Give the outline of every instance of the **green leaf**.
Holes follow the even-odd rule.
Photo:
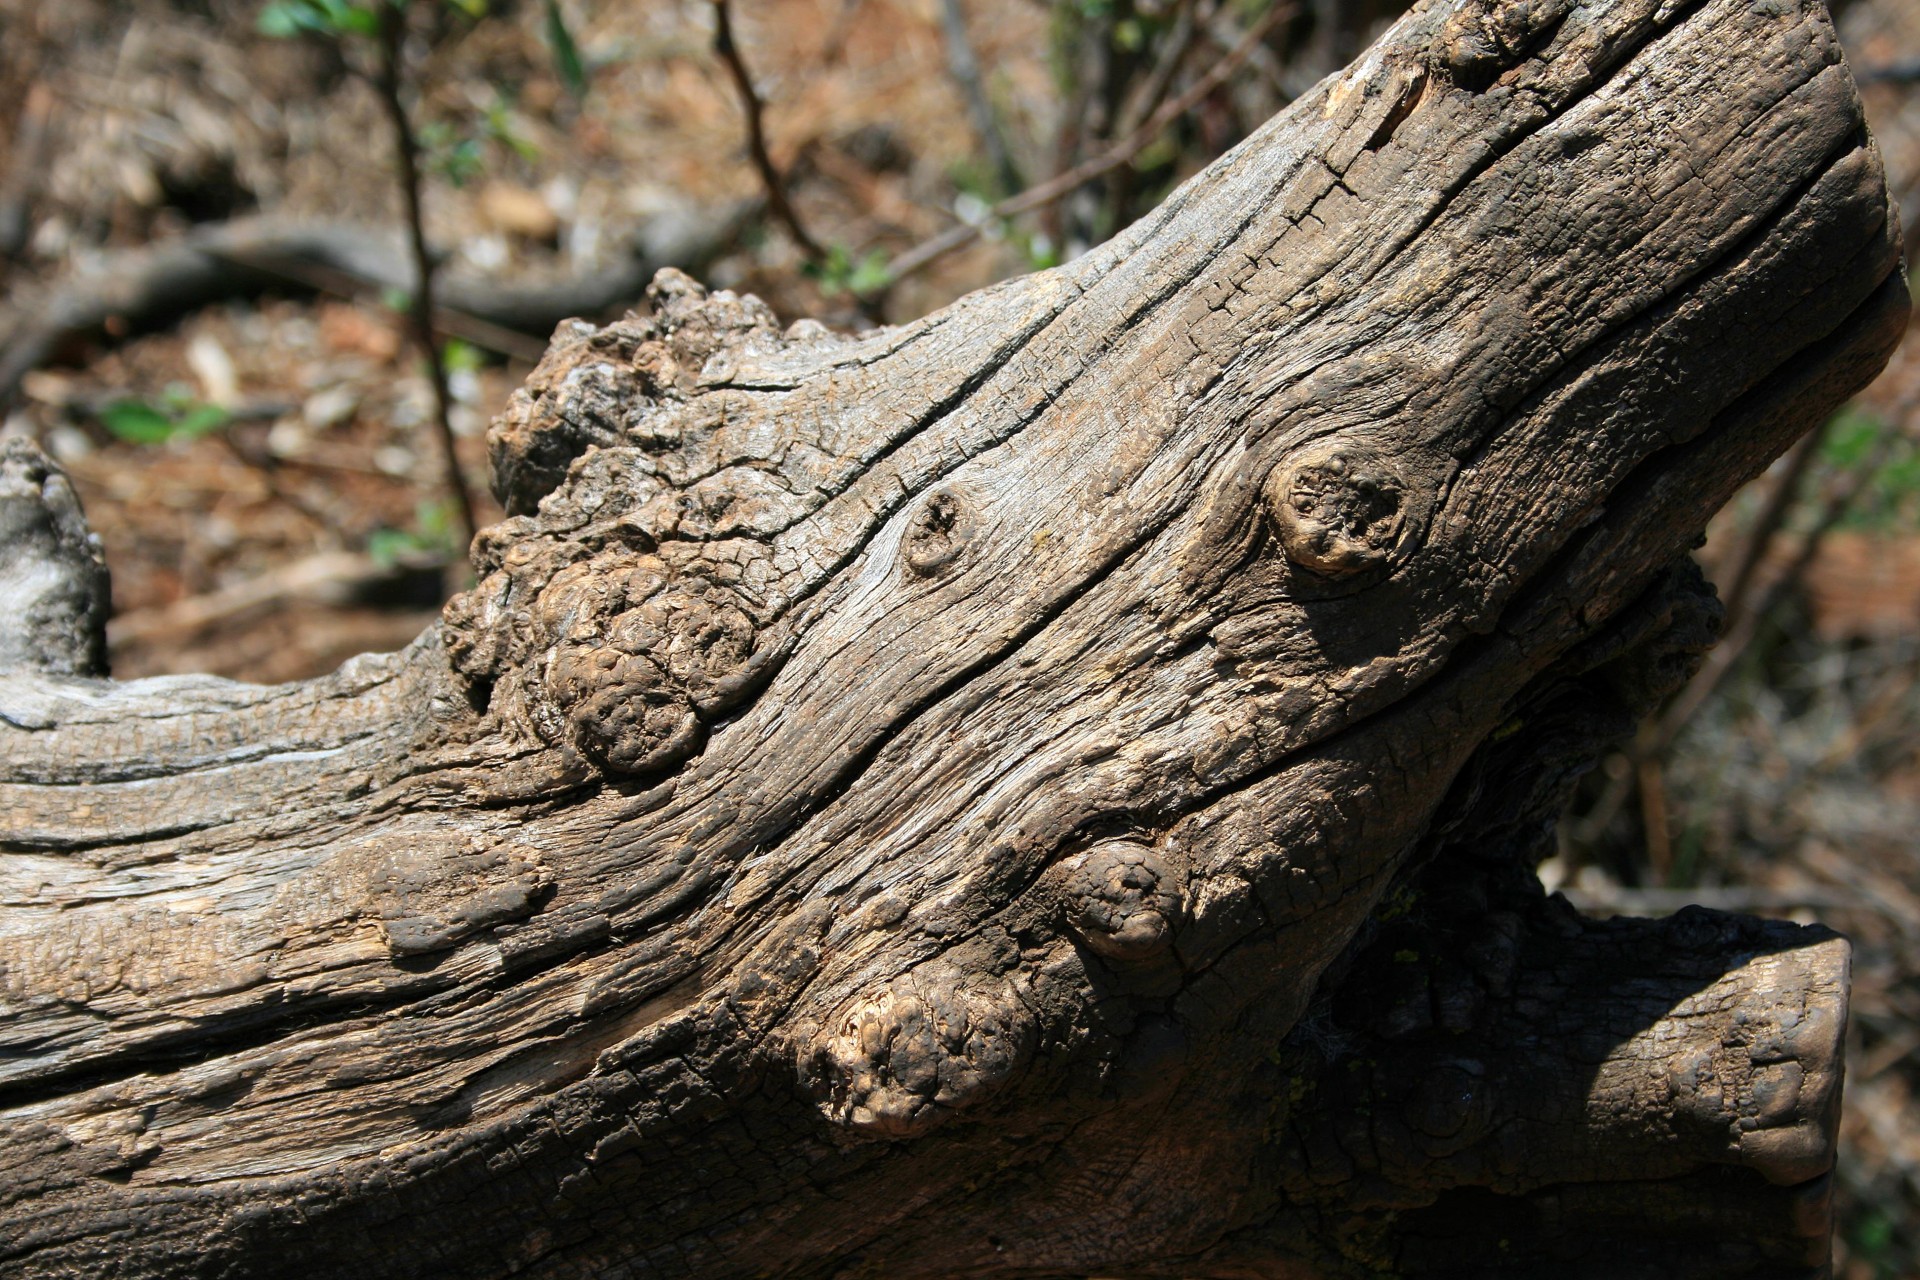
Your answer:
[[[447,0],[450,5],[468,17],[477,20],[486,16],[489,8],[488,0]]]
[[[1060,254],[1050,237],[1039,233],[1028,235],[1015,235],[1016,242],[1022,249],[1031,270],[1044,270],[1060,265]]]
[[[397,567],[401,560],[414,550],[414,540],[407,532],[391,529],[375,530],[367,539],[367,553],[377,566],[387,570]]]
[[[370,36],[378,35],[380,23],[374,5],[353,3],[348,0],[308,0],[324,10],[332,27],[339,32]],[[405,0],[374,0],[374,4],[385,3],[397,8],[404,7]]]
[[[313,34],[336,37],[347,35],[376,35],[379,27],[378,16],[372,8],[346,0],[271,0],[260,12],[256,25],[260,32],[271,37],[285,38],[306,34]]]
[[[1885,1253],[1891,1245],[1895,1234],[1892,1220],[1878,1210],[1868,1212],[1854,1228],[1852,1234],[1855,1248],[1869,1258],[1876,1258]]]
[[[175,429],[173,420],[159,408],[141,401],[128,400],[112,404],[100,411],[99,418],[108,431],[116,437],[130,443],[146,445],[163,443],[172,437]]]
[[[495,100],[487,109],[484,117],[486,133],[493,140],[510,148],[524,160],[530,162],[538,160],[541,153],[537,146],[518,132],[514,126],[507,100],[497,95]]]
[[[1853,465],[1863,460],[1886,427],[1875,415],[1852,406],[1840,410],[1830,422],[1819,449],[1829,463],[1843,467]]]
[[[192,438],[219,430],[228,424],[231,416],[227,410],[217,405],[203,404],[184,411],[174,422],[173,435]]]
[[[229,412],[220,406],[195,401],[183,386],[170,386],[157,401],[122,400],[99,411],[99,421],[117,438],[131,443],[145,445],[160,444],[176,438],[195,438],[223,428],[231,419]]]
[[[450,338],[442,345],[442,366],[448,373],[476,370],[484,366],[485,358],[478,348],[462,339]]]
[[[554,58],[557,73],[575,99],[583,99],[588,89],[588,78],[582,58],[565,21],[557,0],[545,0],[545,34]]]
[[[460,551],[455,533],[455,517],[451,504],[443,502],[422,502],[417,505],[413,525],[405,530],[386,528],[374,531],[367,539],[367,554],[378,565],[388,570],[404,564],[441,563],[457,557]]]
[[[442,501],[422,501],[416,505],[414,536],[425,550],[445,551],[451,548],[453,533],[455,526],[453,509],[450,503]]]
[[[337,25],[342,31],[365,36],[376,36],[379,31],[379,20],[373,10],[356,6],[346,6]]]
[[[802,266],[802,273],[818,281],[823,293],[831,297],[847,290],[854,266],[850,250],[844,245],[836,243],[828,246],[825,255],[819,259],[806,262]]]
[[[846,287],[855,294],[867,294],[879,291],[892,283],[892,276],[888,268],[888,255],[882,251],[874,250],[866,254],[852,270],[846,281]]]
[[[266,5],[258,16],[256,27],[261,34],[274,38],[292,38],[310,29],[301,19],[304,6],[296,3],[277,2]]]
[[[468,138],[460,140],[439,157],[438,167],[447,179],[456,187],[463,187],[471,180],[484,172],[485,165],[481,147],[477,140]]]

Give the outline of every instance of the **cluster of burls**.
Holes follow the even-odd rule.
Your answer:
[[[733,349],[776,347],[796,340],[778,331],[773,313],[757,298],[707,290],[678,271],[662,271],[648,292],[652,310],[603,327],[573,320],[560,327],[545,358],[488,433],[494,487],[510,518],[482,532],[473,546],[479,585],[448,604],[443,635],[455,669],[501,719],[527,724],[551,745],[571,747],[599,768],[633,775],[670,768],[700,748],[706,722],[751,691],[776,657],[759,592],[761,547],[689,535],[701,516],[692,493],[702,445],[720,425],[721,414],[703,392],[702,373]]]

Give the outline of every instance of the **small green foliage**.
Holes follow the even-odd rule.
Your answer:
[[[1409,913],[1418,901],[1418,894],[1411,887],[1403,885],[1393,891],[1386,901],[1375,911],[1375,918],[1381,922],[1389,921],[1402,917]]]
[[[530,162],[537,160],[541,154],[539,148],[517,130],[512,119],[510,102],[504,96],[496,95],[495,100],[487,108],[483,118],[483,130],[488,139],[513,151],[523,160]]]
[[[413,524],[404,530],[388,528],[377,530],[367,539],[367,553],[376,564],[386,569],[444,563],[458,554],[452,505],[444,502],[423,502],[417,506]]]
[[[823,293],[833,297],[843,294],[868,295],[883,289],[893,281],[887,267],[888,257],[883,251],[873,249],[856,260],[848,247],[840,244],[830,246],[824,259],[806,264],[802,270],[818,282]]]
[[[256,28],[263,34],[280,39],[310,34],[339,38],[352,35],[369,36],[378,34],[379,18],[372,6],[346,0],[272,0],[261,9]]]
[[[947,177],[959,194],[975,197],[982,205],[990,206],[1007,193],[1000,189],[998,178],[984,158],[977,155],[968,155],[948,165]]]
[[[155,400],[126,399],[110,404],[98,412],[98,420],[115,437],[129,443],[144,445],[162,444],[175,439],[191,439],[219,430],[229,423],[231,415],[220,406],[197,401],[183,384],[173,384]]]
[[[864,255],[854,269],[847,283],[848,290],[856,294],[870,294],[885,288],[892,282],[891,275],[887,268],[887,255],[877,250]]]
[[[588,88],[588,76],[583,59],[568,27],[557,0],[545,0],[545,36],[553,56],[557,75],[577,101],[584,98]]]
[[[1887,1252],[1892,1243],[1894,1234],[1894,1224],[1886,1214],[1876,1210],[1867,1213],[1853,1225],[1849,1235],[1853,1250],[1868,1261],[1876,1261]]]
[[[1016,230],[1010,237],[1023,254],[1030,270],[1044,270],[1060,265],[1061,255],[1058,247],[1051,238],[1043,233],[1026,233]]]
[[[1855,406],[1848,406],[1839,411],[1830,422],[1821,444],[1821,452],[1826,461],[1841,468],[1855,466],[1866,457],[1886,428],[1878,417]]]
[[[1128,163],[1137,173],[1148,173],[1177,163],[1182,150],[1177,139],[1170,133],[1163,132],[1139,151]]]
[[[1821,442],[1821,460],[1834,469],[1851,470],[1874,463],[1874,471],[1842,523],[1846,528],[1874,531],[1920,527],[1920,444],[1868,411],[1851,406],[1833,417]]]
[[[442,346],[442,366],[449,374],[465,371],[476,371],[485,365],[486,359],[480,349],[462,339],[450,338]]]
[[[462,187],[485,170],[482,142],[473,137],[460,134],[446,121],[432,121],[420,126],[417,135],[425,166],[431,171],[440,175],[457,187]]]
[[[513,119],[511,102],[503,96],[498,95],[479,118],[476,131],[465,130],[446,120],[429,121],[416,130],[424,167],[457,187],[463,187],[487,172],[489,144],[512,152],[524,161],[532,162],[540,158],[539,148],[518,131]]]
[[[1396,964],[1411,964],[1419,962],[1420,956],[1417,951],[1409,949],[1396,950],[1392,958]]]
[[[334,38],[377,35],[379,31],[379,5],[386,4],[395,9],[404,9],[409,0],[269,0],[261,9],[256,25],[261,34],[277,38],[316,35]],[[445,0],[449,7],[470,19],[479,20],[489,13],[490,0]]]

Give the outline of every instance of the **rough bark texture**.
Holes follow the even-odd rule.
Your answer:
[[[1474,0],[1426,7],[1115,241],[1071,266],[982,291],[919,323],[847,338],[663,272],[648,316],[563,330],[493,437],[496,485],[514,515],[475,541],[480,584],[409,650],[281,688],[173,678],[114,684],[32,661],[1,680],[0,1269],[10,1276],[1790,1276],[1822,1267],[1846,983],[1846,944],[1827,931],[1692,912],[1662,922],[1581,920],[1532,877],[1567,786],[1597,749],[1681,679],[1717,625],[1713,597],[1681,558],[1710,512],[1883,363],[1907,316],[1897,228],[1829,21],[1812,0]],[[66,520],[56,480],[0,493],[10,530]]]

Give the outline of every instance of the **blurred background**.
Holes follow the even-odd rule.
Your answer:
[[[123,678],[189,670],[274,682],[325,672],[353,653],[404,646],[460,584],[466,523],[499,518],[485,485],[484,431],[564,316],[621,313],[662,265],[765,298],[781,315],[855,327],[909,320],[996,279],[1069,260],[1110,235],[1368,43],[1402,6],[1381,0],[410,0],[0,0],[0,431],[37,437],[69,470],[104,541],[114,583],[113,668]],[[1726,638],[1690,687],[1588,777],[1542,877],[1591,912],[1666,913],[1688,903],[1830,923],[1857,944],[1835,1272],[1847,1280],[1920,1276],[1920,474],[1920,346],[1909,342],[1881,380],[1723,511],[1700,554],[1728,607]],[[1911,0],[1851,0],[1836,15],[1912,239],[1920,203],[1920,7]]]

